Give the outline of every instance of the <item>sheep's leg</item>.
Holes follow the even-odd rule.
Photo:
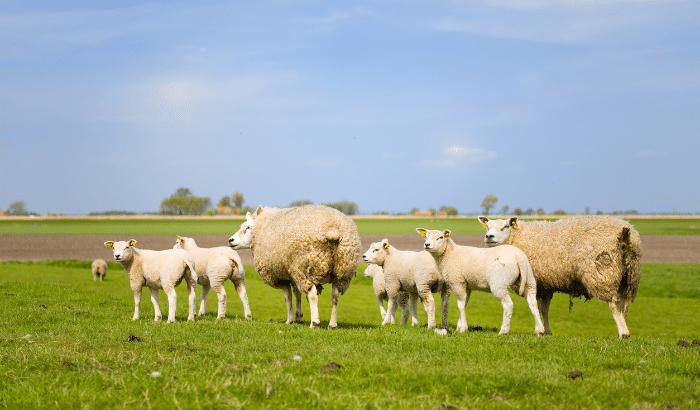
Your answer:
[[[236,282],[234,282],[235,288],[240,298],[243,305],[245,317],[247,319],[252,319],[252,314],[250,308],[244,279],[243,279]]]
[[[620,339],[629,338],[630,335],[627,327],[625,318],[623,313],[618,306],[619,300],[617,295],[613,295],[612,300],[608,302],[614,318],[616,322],[618,329],[618,334]]]
[[[492,292],[502,305],[503,309],[503,313],[502,324],[499,334],[500,335],[509,333],[512,316],[514,305],[510,296],[508,292],[508,288],[500,290],[495,291],[497,292]]]
[[[384,308],[383,301],[383,297],[380,293],[380,295],[376,295],[379,307],[382,320],[383,321],[385,317],[386,313],[386,309]]]
[[[296,309],[295,318],[294,322],[297,323],[302,324],[304,323],[302,307],[302,295],[298,288],[296,286],[292,286],[293,288],[296,299]]]
[[[163,289],[167,296],[168,300],[168,318],[167,322],[171,323],[175,322],[176,304],[177,298],[177,294],[173,285],[164,285]],[[189,320],[193,320],[194,305],[195,299],[193,296],[191,299],[191,306],[190,310],[192,314],[192,319],[188,317],[188,321]],[[188,297],[190,292],[188,285]],[[157,290],[155,290],[155,291],[157,295]]]
[[[154,307],[155,314],[154,321],[158,322],[162,320],[162,316],[161,311],[159,305],[159,289],[149,288],[150,291],[151,301]]]
[[[436,326],[435,313],[435,301],[432,295],[430,288],[419,290],[422,303],[427,316],[428,328],[433,328]]]
[[[468,330],[468,326],[466,318],[466,307],[470,297],[471,291],[465,287],[457,290],[453,290],[457,300],[457,305],[459,312],[459,319],[457,325],[456,331],[460,332],[464,332]]]
[[[227,294],[223,284],[216,283],[212,285],[213,291],[217,294],[218,302],[217,319],[221,319],[225,318],[226,314],[227,304]]]
[[[548,317],[550,305],[553,295],[551,294],[545,294],[537,297],[539,311],[542,316],[542,320],[544,328],[544,334],[548,335],[552,334],[549,323]]]
[[[535,320],[535,334],[539,335],[543,335],[545,331],[544,326],[540,317],[540,313],[538,309],[538,305],[536,296],[536,292],[535,288],[527,288],[525,296],[526,300]]]
[[[310,306],[310,310],[311,320],[310,328],[314,328],[319,326],[320,324],[318,309],[318,296],[316,286],[312,284],[312,286],[308,293],[308,298]]]
[[[208,283],[206,284],[202,284],[202,290],[200,296],[200,308],[198,314],[200,316],[204,316],[205,314],[205,307],[208,294],[211,289],[211,285]]]
[[[398,297],[398,303],[402,310],[401,325],[405,325],[407,323],[410,316],[409,303],[410,295],[406,292],[401,292]]]
[[[286,304],[287,308],[288,317],[286,323],[288,324],[295,323],[295,320],[293,307],[292,292],[291,287],[287,286],[286,285],[283,289]]]
[[[449,301],[451,293],[451,289],[445,283],[441,290],[441,306],[442,318],[441,327],[445,330],[448,326]]]
[[[335,283],[332,286],[332,303],[331,316],[329,324],[329,328],[337,328],[337,308],[339,300],[339,290]]]
[[[134,294],[134,301],[135,305],[134,314],[132,318],[132,320],[136,320],[140,319],[140,305],[142,293],[142,289],[140,285],[132,285],[132,290]]]
[[[419,321],[417,311],[417,305],[419,297],[418,294],[410,293],[409,294],[409,308],[411,313],[412,325],[412,326],[416,326],[419,325]]]

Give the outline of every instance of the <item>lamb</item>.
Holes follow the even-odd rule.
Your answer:
[[[385,283],[384,270],[379,266],[370,262],[365,269],[364,274],[367,277],[372,277],[373,281],[373,286],[378,303],[382,320],[384,320],[386,314],[386,310],[384,306],[383,301],[388,299]],[[409,316],[409,299],[410,297],[408,292],[399,292],[398,299],[398,304],[402,310],[402,315],[401,324],[403,325],[407,323]],[[413,298],[410,308],[417,309],[415,297]],[[417,312],[413,315],[417,317]]]
[[[245,282],[245,273],[242,261],[238,253],[229,247],[202,248],[198,247],[194,239],[178,236],[173,249],[182,249],[188,252],[194,260],[197,273],[198,282],[202,287],[200,298],[200,307],[198,315],[202,317],[205,313],[206,298],[212,288],[218,298],[218,310],[217,319],[222,319],[226,316],[227,300],[227,295],[224,284],[228,278],[232,281],[242,302],[246,319],[251,319],[252,316],[248,301]]]
[[[377,264],[383,268],[388,299],[387,312],[381,325],[395,323],[396,302],[400,291],[408,292],[411,296],[412,326],[419,323],[415,306],[419,296],[423,304],[428,318],[428,328],[436,327],[435,314],[435,303],[432,293],[441,292],[442,321],[440,326],[445,329],[448,325],[448,315],[450,290],[439,275],[437,266],[434,259],[428,252],[400,251],[390,245],[386,238],[379,242],[372,243],[367,252],[362,256],[365,262]]]
[[[587,299],[594,298],[608,303],[617,326],[619,338],[629,338],[629,332],[626,322],[629,306],[636,296],[641,275],[641,241],[638,233],[631,224],[620,219],[608,216],[577,216],[564,218],[554,222],[539,221],[523,222],[514,217],[504,220],[491,220],[481,215],[478,219],[486,230],[485,241],[488,246],[514,245],[523,250],[531,263],[537,283],[537,295],[546,333],[551,334],[548,317],[549,308],[554,292],[569,293],[570,298],[583,296]]]
[[[344,294],[356,272],[360,247],[360,238],[355,224],[350,218],[336,210],[322,205],[310,205],[301,207],[285,208],[271,208],[259,206],[253,214],[247,212],[246,220],[239,229],[229,240],[229,245],[234,249],[251,248],[256,270],[266,284],[283,290],[288,312],[287,323],[303,323],[303,314],[301,310],[301,292],[307,293],[310,306],[311,319],[310,327],[314,328],[320,325],[318,310],[318,295],[322,292],[322,284],[332,283],[332,307],[329,328],[337,328],[337,307],[339,294]],[[292,309],[292,292],[293,288],[296,296],[296,316]]]
[[[434,259],[441,275],[456,295],[459,312],[459,319],[456,330],[462,332],[467,331],[466,308],[472,290],[491,292],[503,305],[503,318],[499,334],[507,334],[510,330],[510,326],[513,309],[513,303],[509,294],[509,287],[524,296],[535,319],[535,334],[544,334],[544,328],[537,309],[536,284],[531,267],[524,253],[514,246],[483,249],[455,244],[451,237],[451,231],[428,230],[421,228],[415,229],[425,240],[424,247]]]
[[[106,275],[107,269],[108,269],[107,265],[105,261],[101,259],[97,259],[92,262],[91,269],[92,267],[93,280],[97,282],[98,276],[100,281],[102,281]]]
[[[188,321],[194,321],[195,303],[195,289],[197,282],[197,277],[194,260],[185,250],[177,249],[158,251],[137,249],[135,240],[125,241],[108,241],[104,243],[106,247],[113,250],[114,257],[124,268],[127,272],[134,295],[135,309],[132,320],[140,319],[140,303],[143,286],[149,288],[155,312],[155,322],[161,321],[162,317],[159,305],[159,289],[163,289],[167,296],[169,305],[168,323],[175,322],[176,301],[177,297],[175,287],[184,279],[187,285],[189,308]]]

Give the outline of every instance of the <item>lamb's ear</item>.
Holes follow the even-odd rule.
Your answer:
[[[518,228],[517,223],[518,218],[514,216],[508,219],[508,223],[511,227],[516,229]]]
[[[135,247],[136,245],[136,240],[132,239],[129,240],[129,244],[131,247]]]
[[[478,219],[482,226],[482,227],[486,229],[487,228],[487,224],[489,221],[489,219],[487,217],[483,216],[479,216]]]
[[[181,236],[177,236],[177,240],[181,242],[183,241]]]
[[[427,230],[423,228],[416,228],[417,233],[419,233],[421,237],[425,237],[427,232]]]
[[[388,249],[391,245],[389,244],[388,239],[386,239],[386,238],[382,240],[382,245],[384,249]]]
[[[104,242],[104,244],[107,248],[112,249],[114,244],[114,242],[112,241],[106,241],[108,242]]]
[[[445,229],[443,232],[445,238],[450,238],[451,236],[451,231],[449,229]]]

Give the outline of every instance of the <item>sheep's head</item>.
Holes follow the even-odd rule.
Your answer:
[[[416,228],[416,230],[421,236],[425,238],[424,249],[431,253],[436,253],[440,254],[444,252],[447,243],[449,238],[451,238],[451,231],[447,229],[443,231],[435,230],[427,230],[423,228]]]
[[[248,249],[251,247],[252,237],[253,228],[255,224],[255,218],[250,212],[246,212],[246,220],[235,234],[229,238],[229,246],[234,249]],[[260,212],[256,211],[256,215]]]
[[[392,246],[388,243],[388,239],[384,239],[383,241],[379,242],[372,243],[369,248],[368,251],[363,254],[363,261],[367,263],[372,263],[381,266],[383,265],[387,254],[387,250]]]
[[[375,273],[379,272],[383,269],[381,267],[375,264],[371,263],[369,263],[366,268],[364,272],[364,276],[367,277],[374,277]]]
[[[517,217],[512,217],[508,219],[490,220],[484,216],[479,216],[478,220],[486,230],[484,241],[489,247],[510,243],[509,242],[512,229],[517,229]]]
[[[173,249],[181,249],[186,250],[188,246],[191,246],[196,245],[194,239],[185,237],[177,236],[176,244],[173,247]]]
[[[127,261],[133,258],[133,253],[132,249],[136,244],[135,240],[132,239],[128,241],[120,241],[116,242],[108,241],[104,243],[106,247],[113,251],[114,259],[119,262]]]

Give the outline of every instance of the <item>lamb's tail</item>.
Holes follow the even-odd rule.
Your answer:
[[[622,279],[620,283],[619,291],[621,298],[633,301],[636,297],[641,276],[641,257],[642,255],[641,242],[638,232],[631,227],[624,227],[618,237],[618,243],[621,254]]]
[[[245,275],[244,266],[240,257],[236,252],[235,255],[230,258],[230,263],[233,270],[237,269],[245,279]]]
[[[520,276],[521,282],[520,284],[519,295],[525,297],[525,291],[529,284],[535,284],[534,274],[531,266],[527,258],[524,254],[519,255],[517,259],[518,267],[520,272]]]
[[[198,281],[198,276],[195,269],[195,263],[191,256],[188,253],[187,255],[184,259],[185,264],[188,269],[189,267],[190,273],[190,277],[195,285]]]

